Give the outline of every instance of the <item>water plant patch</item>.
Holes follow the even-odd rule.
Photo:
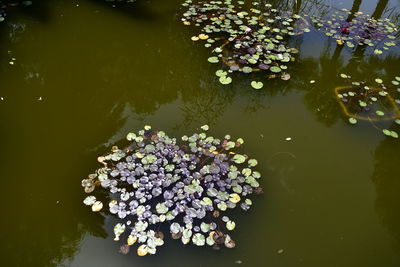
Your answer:
[[[335,88],[335,93],[338,101],[344,113],[348,118],[349,123],[356,124],[360,120],[364,120],[373,122],[386,121],[393,121],[398,125],[400,122],[400,112],[399,108],[400,102],[400,77],[396,77],[389,83],[385,83],[383,79],[379,78],[374,79],[374,83],[361,82],[352,80],[351,76],[344,74],[340,74],[341,78],[345,79],[349,84]],[[397,132],[393,130],[382,129],[383,134],[398,138]]]
[[[158,247],[164,244],[164,234],[161,229],[167,228],[173,239],[178,239],[184,244],[192,243],[197,246],[211,246],[216,249],[223,245],[229,248],[235,247],[235,242],[229,233],[237,227],[235,221],[226,215],[228,211],[239,207],[243,210],[248,210],[252,204],[251,195],[263,193],[259,181],[261,174],[253,168],[259,163],[240,151],[244,141],[240,138],[234,140],[227,134],[222,140],[206,134],[209,127],[204,125],[199,133],[177,139],[168,137],[165,132],[152,130],[150,126],[146,126],[137,133],[128,133],[127,138],[129,144],[124,150],[114,146],[111,153],[99,157],[98,160],[103,166],[81,182],[85,192],[91,194],[82,201],[95,212],[105,211],[112,214],[120,221],[114,226],[115,241],[123,240],[121,253],[128,253],[132,245],[138,242],[137,255],[155,254]]]
[[[390,48],[398,45],[397,36],[399,34],[399,30],[397,26],[387,18],[383,19],[376,19],[367,14],[360,12],[353,13],[346,9],[343,9],[334,13],[327,19],[320,16],[312,16],[310,17],[315,27],[318,31],[322,32],[327,36],[336,40],[337,44],[353,48],[357,46],[362,46],[371,47],[375,54],[381,54]]]
[[[245,74],[256,73],[263,73],[269,78],[280,78],[284,80],[290,79],[290,74],[286,72],[290,63],[295,60],[294,55],[298,53],[297,49],[288,46],[288,37],[308,32],[307,24],[301,16],[287,12],[282,12],[273,8],[271,4],[252,3],[252,8],[248,9],[244,8],[244,1],[227,0],[223,1],[201,1],[187,0],[182,4],[185,8],[181,19],[184,25],[194,25],[200,28],[199,33],[191,38],[195,42],[203,40],[206,47],[211,49],[212,56],[207,59],[211,63],[223,65],[224,76],[218,75],[221,83],[226,84],[224,77],[233,72],[240,72]],[[263,86],[259,82],[250,84],[254,89],[259,89]]]

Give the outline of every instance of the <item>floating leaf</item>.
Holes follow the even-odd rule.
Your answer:
[[[228,221],[226,224],[226,228],[230,231],[234,230],[236,225],[234,221]]]
[[[357,122],[358,121],[354,118],[350,118],[348,119],[351,124],[356,124]]]
[[[149,253],[149,249],[148,246],[144,245],[140,245],[137,250],[137,255],[140,256],[144,256],[148,254]]]
[[[209,126],[208,125],[204,125],[200,127],[202,130],[207,131],[209,130]]]
[[[383,133],[388,136],[391,136],[391,131],[387,129],[383,129]]]
[[[230,84],[232,82],[232,78],[224,76],[223,76],[219,78],[220,83],[224,85]]]
[[[205,238],[201,233],[197,233],[193,236],[192,240],[195,245],[200,246],[204,246],[205,244]]]
[[[103,207],[103,203],[100,201],[96,201],[92,206],[92,210],[93,212],[97,212],[101,210]]]
[[[128,239],[127,240],[127,244],[130,246],[134,244],[135,242],[136,244],[137,238],[137,237],[133,235],[129,235]]]
[[[245,162],[246,158],[245,156],[238,154],[236,154],[233,158],[233,161],[234,159],[235,163],[240,164]]]
[[[124,224],[119,223],[114,226],[114,232],[115,236],[114,240],[117,241],[119,240],[120,235],[124,232],[126,228],[125,224]]]
[[[96,201],[96,197],[94,196],[89,196],[85,198],[83,202],[85,205],[89,205],[89,206],[93,205]]]
[[[251,85],[254,89],[261,89],[263,87],[263,83],[261,82],[253,81],[252,80]]]
[[[249,159],[248,162],[249,166],[253,167],[257,165],[258,163],[259,162],[255,159]]]
[[[272,72],[277,73],[281,72],[281,68],[280,68],[276,66],[272,66],[270,69]]]
[[[241,198],[240,197],[237,193],[232,193],[231,195],[230,193],[229,201],[233,203],[237,203],[239,202]]]
[[[246,67],[248,66],[244,67],[243,67],[242,71],[245,73],[251,73],[252,72],[252,68],[250,67]]]
[[[223,70],[217,70],[216,72],[216,76],[220,77],[228,75],[227,74],[227,72]]]
[[[218,57],[213,56],[215,57],[210,57],[208,58],[208,62],[213,63],[218,63],[219,61]]]
[[[391,131],[390,134],[390,136],[394,138],[398,138],[398,136],[397,132],[393,131]]]

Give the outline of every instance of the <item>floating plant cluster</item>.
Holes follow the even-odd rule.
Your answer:
[[[371,85],[364,82],[351,81],[351,76],[344,74],[340,74],[341,78],[345,79],[349,82],[348,86],[337,87],[335,91],[337,98],[344,113],[348,118],[349,123],[355,124],[360,120],[365,120],[373,122],[384,121],[394,121],[395,123],[400,125],[400,112],[399,108],[400,102],[400,77],[396,77],[389,84],[385,84],[383,80],[379,78],[375,78],[375,84]],[[386,135],[395,138],[399,137],[397,131],[386,129],[382,129],[382,132]]]
[[[340,10],[342,11],[338,11],[333,14],[330,19],[326,19],[316,16],[312,16],[311,19],[317,30],[323,32],[328,36],[335,39],[339,45],[345,45],[352,48],[358,45],[362,45],[374,47],[374,54],[382,54],[383,50],[389,50],[391,47],[396,46],[396,36],[399,32],[397,26],[388,19],[374,19],[369,15],[361,12],[353,13],[345,9]]]
[[[292,55],[298,53],[297,49],[288,47],[287,37],[300,34],[309,31],[304,19],[298,15],[279,11],[268,4],[263,5],[258,2],[252,2],[254,7],[248,10],[244,10],[244,1],[227,0],[223,1],[204,1],[186,0],[182,5],[186,8],[182,17],[182,22],[186,25],[194,25],[200,27],[200,33],[192,37],[193,41],[205,40],[205,47],[211,48],[214,55],[208,58],[209,63],[217,63],[222,62],[227,68],[216,71],[221,84],[230,84],[233,79],[227,75],[236,71],[244,73],[262,72],[266,73],[268,78],[275,78],[279,77],[284,80],[290,79],[290,74],[286,72],[288,63],[296,59]],[[261,89],[264,84],[260,81],[252,81],[251,86],[255,89]]]
[[[130,142],[128,148],[122,149],[113,146],[111,154],[98,157],[98,161],[104,165],[82,182],[85,192],[91,194],[84,199],[84,204],[90,206],[94,213],[103,210],[103,205],[107,206],[110,213],[118,217],[119,221],[114,227],[115,241],[121,240],[122,235],[125,244],[121,246],[121,252],[127,254],[134,243],[140,244],[136,251],[139,256],[156,253],[156,248],[164,244],[164,234],[161,229],[167,227],[173,239],[180,239],[183,244],[193,243],[198,246],[208,245],[218,249],[221,244],[229,248],[235,247],[235,243],[228,232],[235,229],[236,223],[226,215],[229,209],[239,207],[244,210],[248,210],[252,204],[251,195],[263,193],[258,180],[261,176],[259,172],[252,169],[257,165],[257,160],[237,152],[244,141],[240,138],[235,141],[228,135],[222,140],[207,135],[208,125],[201,127],[202,131],[191,136],[183,136],[179,146],[177,139],[168,137],[163,131],[153,131],[149,125],[137,133],[129,133],[126,139]],[[97,187],[108,196],[100,201],[99,196],[91,195]]]

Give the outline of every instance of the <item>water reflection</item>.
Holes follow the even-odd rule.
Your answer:
[[[400,155],[399,153],[400,145],[398,141],[391,138],[386,138],[380,142],[374,153],[375,161],[374,170],[372,178],[373,183],[375,184],[377,197],[375,203],[375,207],[381,222],[384,226],[391,234],[396,241],[396,247],[400,249],[400,214],[398,211],[400,200],[400,181],[398,173],[399,169]],[[394,126],[391,130],[396,130]]]

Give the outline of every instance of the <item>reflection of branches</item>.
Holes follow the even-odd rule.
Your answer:
[[[327,14],[332,8],[330,5],[326,4],[326,0],[275,0],[270,4],[273,4],[274,8],[276,8],[279,10],[283,10],[292,12],[300,14],[307,14],[309,15],[317,13],[320,15]]]
[[[333,7],[325,3],[327,2],[323,0],[305,0],[303,6],[297,7],[299,8],[299,12],[298,13],[310,15],[313,15],[318,14],[319,16],[323,16],[327,14],[331,11]]]
[[[184,97],[185,100],[183,106],[180,108],[183,114],[184,120],[186,126],[192,123],[198,123],[196,124],[205,123],[211,125],[215,124],[217,120],[223,113],[227,106],[232,103],[233,98],[235,94],[235,90],[226,90],[226,88],[211,88],[209,87],[203,90],[195,90],[190,93],[190,97]],[[215,83],[215,81],[211,81],[211,83]],[[186,92],[183,94],[188,96]],[[208,84],[204,85],[208,87]]]
[[[372,180],[376,187],[376,193],[377,197],[375,203],[376,210],[384,227],[392,234],[398,245],[400,244],[400,218],[398,210],[398,205],[400,202],[400,196],[398,192],[400,191],[400,181],[398,173],[399,169],[400,155],[398,152],[400,148],[400,145],[398,141],[391,138],[385,138],[379,145],[375,151],[375,165]]]

